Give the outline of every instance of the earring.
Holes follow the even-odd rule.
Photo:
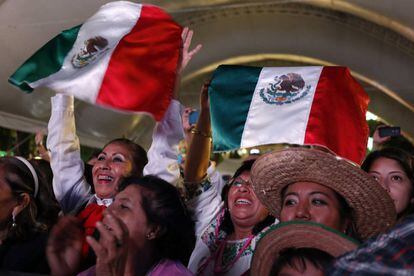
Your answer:
[[[17,226],[15,214],[13,212],[12,217],[12,223],[11,227],[14,228]]]

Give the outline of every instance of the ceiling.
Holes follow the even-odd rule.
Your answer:
[[[298,1],[188,0],[172,1],[168,0],[148,1],[163,7],[172,14],[177,22],[194,30],[193,44],[202,43],[204,48],[192,61],[184,73],[181,87],[180,98],[185,105],[197,107],[199,90],[204,79],[208,78],[216,66],[223,63],[274,66],[309,65],[342,65],[350,67],[354,75],[363,85],[371,98],[369,109],[389,124],[401,126],[408,139],[414,137],[414,34],[414,1],[408,0],[358,0],[342,1],[328,0]],[[50,101],[51,91],[40,89],[31,94],[24,94],[7,83],[8,76],[26,59],[47,41],[64,29],[77,25],[89,17],[103,4],[111,1],[97,0],[0,0],[0,121],[0,126],[32,132],[45,128],[50,114]],[[153,122],[149,117],[125,115],[77,101],[76,106],[77,129],[82,144],[98,147],[110,139],[121,136],[130,138],[146,146],[150,145]]]

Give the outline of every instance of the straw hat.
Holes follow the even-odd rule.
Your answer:
[[[317,223],[300,221],[290,221],[292,222],[281,223],[277,225],[273,225],[260,240],[256,247],[253,257],[251,266],[250,275],[261,275],[265,276],[269,275],[274,261],[278,258],[281,251],[288,248],[311,248],[318,249],[327,253],[335,258],[344,254],[357,248],[358,242],[343,234],[331,228]]]
[[[282,203],[282,192],[284,188],[291,184],[299,182],[310,182],[320,184],[330,188],[343,197],[352,210],[352,219],[355,225],[357,234],[364,240],[385,231],[395,223],[396,215],[395,208],[392,200],[385,190],[369,175],[356,166],[332,154],[313,148],[296,147],[279,150],[268,153],[257,159],[252,168],[251,175],[252,185],[259,199],[276,218],[280,218]]]

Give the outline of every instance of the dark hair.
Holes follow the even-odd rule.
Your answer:
[[[194,223],[191,218],[184,203],[181,199],[179,192],[174,186],[163,180],[155,176],[148,175],[143,177],[129,177],[124,179],[119,186],[119,192],[131,185],[136,185],[143,188],[142,207],[149,222],[159,226],[161,235],[155,241],[155,246],[160,258],[166,258],[174,260],[179,260],[186,266],[190,256],[194,248],[195,242],[195,236]]]
[[[132,163],[133,167],[132,168],[131,175],[140,176],[144,175],[143,174],[143,170],[145,166],[148,162],[147,153],[144,148],[130,140],[125,138],[118,138],[108,142],[103,148],[104,148],[110,144],[120,144],[125,146],[128,147],[132,157]]]
[[[413,187],[411,197],[414,197],[414,159],[412,155],[405,151],[398,148],[388,147],[390,148],[385,148],[375,151],[371,152],[365,159],[361,167],[364,171],[369,172],[371,167],[376,160],[380,158],[386,158],[391,159],[397,162],[403,170],[408,177],[410,182]],[[411,205],[398,216],[401,217],[411,213],[414,209],[413,204],[409,204]]]
[[[30,196],[30,202],[16,217],[16,227],[10,228],[10,232],[8,234],[8,238],[21,240],[28,239],[34,233],[47,231],[49,226],[56,220],[51,213],[51,209],[55,210],[54,215],[57,215],[56,202],[53,195],[48,187],[47,181],[45,179],[45,174],[40,172],[36,165],[32,161],[31,163],[37,174],[39,182],[38,192],[35,198],[34,194],[35,190],[35,185],[33,176],[27,165],[17,158],[11,157],[2,157],[0,160],[0,172],[3,176],[5,181],[11,189],[13,195],[18,201],[21,194],[26,193]]]
[[[303,274],[307,270],[306,261],[310,262],[314,267],[322,271],[323,271],[333,262],[335,258],[331,255],[324,251],[314,248],[287,248],[280,252],[279,256],[273,264],[270,275],[278,275],[285,266],[288,266]]]
[[[220,226],[220,230],[225,232],[226,234],[230,234],[234,232],[234,227],[233,223],[231,219],[230,213],[228,210],[228,193],[231,186],[234,180],[244,172],[246,171],[250,172],[251,169],[254,163],[255,159],[251,159],[243,162],[242,164],[236,171],[228,184],[224,186],[222,193],[222,198],[225,203],[226,209],[223,220]],[[252,234],[256,235],[266,227],[274,223],[275,219],[272,215],[268,215],[265,219],[255,225],[252,230]]]
[[[36,170],[40,181],[39,186],[39,192],[37,197],[43,201],[37,205],[38,209],[38,221],[47,225],[48,228],[52,227],[56,223],[58,219],[58,215],[61,209],[59,204],[55,197],[53,189],[53,173],[49,162],[43,159],[31,159],[30,162]],[[44,179],[41,182],[40,179]]]

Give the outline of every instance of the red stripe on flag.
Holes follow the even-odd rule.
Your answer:
[[[122,38],[113,53],[107,69],[96,101],[100,104],[129,111],[146,112],[152,114],[157,121],[161,120],[170,103],[175,83],[177,66],[179,58],[179,51],[181,44],[181,27],[174,22],[169,15],[157,7],[148,5],[143,5],[139,19],[129,34]]]
[[[324,67],[321,74],[315,93],[310,113],[305,136],[305,144],[316,144],[326,146],[340,156],[360,164],[365,156],[369,131],[365,116],[369,101],[369,97],[357,81],[353,79],[347,67]]]

